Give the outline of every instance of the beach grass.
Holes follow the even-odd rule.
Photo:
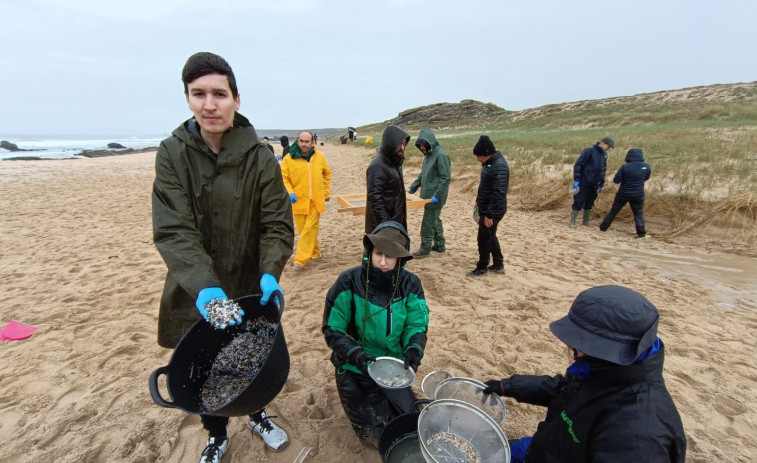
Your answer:
[[[511,169],[510,189],[518,194],[519,206],[532,211],[565,208],[568,187],[572,182],[573,165],[582,150],[606,136],[614,137],[616,148],[610,152],[607,165],[606,191],[596,205],[594,214],[601,217],[608,211],[616,188],[611,179],[624,161],[629,148],[642,148],[654,174],[646,186],[647,200],[644,214],[665,218],[666,228],[656,235],[663,239],[670,239],[709,224],[724,228],[734,250],[754,255],[757,230],[755,207],[757,200],[757,83],[728,86],[721,85],[684,90],[546,106],[517,112],[511,112],[483,121],[468,118],[431,124],[439,142],[449,154],[453,165],[462,168],[479,168],[471,150],[481,134],[486,134],[506,157]],[[374,143],[364,146],[375,150],[379,145],[384,124],[359,127],[361,142],[371,135]],[[423,157],[420,152],[412,146],[406,151],[406,166],[419,166]],[[424,123],[402,126],[412,136],[411,145]],[[618,217],[619,221],[630,220],[631,216],[624,211]]]

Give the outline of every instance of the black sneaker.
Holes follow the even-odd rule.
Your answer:
[[[444,247],[436,246],[432,246],[430,250],[438,253],[442,253],[446,252],[446,248]]]
[[[219,438],[210,437],[201,456],[200,463],[220,463],[228,449],[230,440],[229,442],[229,437]]]
[[[488,271],[490,271],[501,274],[506,274],[505,269],[503,265],[498,266],[494,265],[491,265],[487,267]]]
[[[478,269],[478,268],[467,273],[466,276],[471,277],[477,277],[483,275],[487,273],[487,269]]]

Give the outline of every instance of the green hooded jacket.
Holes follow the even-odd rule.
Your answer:
[[[218,286],[231,298],[260,293],[259,282],[261,274],[269,273],[278,280],[287,260],[292,255],[294,231],[290,201],[276,159],[258,139],[254,128],[245,117],[236,113],[233,126],[224,134],[219,154],[214,154],[201,138],[199,126],[194,118],[185,122],[161,143],[156,155],[156,174],[152,195],[153,237],[156,246],[166,264],[168,271],[160,304],[158,331],[158,345],[172,348],[200,317],[194,301],[203,288]]]
[[[340,369],[362,374],[350,361],[351,356],[360,349],[375,357],[388,356],[403,360],[409,348],[416,348],[422,359],[426,345],[429,319],[429,311],[420,279],[414,274],[405,269],[405,264],[409,258],[400,259],[395,269],[385,273],[372,265],[370,257],[374,248],[366,243],[363,264],[342,273],[327,293],[322,324],[322,329],[327,345],[332,349],[331,362]]]
[[[431,149],[424,157],[422,164],[422,170],[416,179],[410,186],[410,191],[415,191],[420,185],[420,197],[423,199],[430,199],[435,195],[440,203],[433,205],[429,202],[428,207],[441,207],[446,203],[451,175],[451,166],[449,157],[445,150],[439,145],[434,134],[428,127],[424,127],[421,131],[416,141],[424,140],[430,145]]]

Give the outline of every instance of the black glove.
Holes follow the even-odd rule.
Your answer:
[[[368,375],[368,369],[367,371],[368,362],[375,362],[376,358],[370,355],[365,353],[361,348],[351,355],[350,363],[356,366],[363,374]]]
[[[420,365],[421,361],[420,353],[417,349],[413,348],[409,348],[405,353],[404,364],[405,369],[411,366],[414,371],[417,371]]]
[[[483,390],[483,394],[486,395],[494,393],[500,396],[505,396],[504,384],[502,380],[489,380],[484,382],[487,387]]]

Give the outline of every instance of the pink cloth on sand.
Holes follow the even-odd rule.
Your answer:
[[[30,337],[37,329],[36,327],[24,324],[17,321],[11,321],[0,330],[0,338],[4,341],[22,340]]]

